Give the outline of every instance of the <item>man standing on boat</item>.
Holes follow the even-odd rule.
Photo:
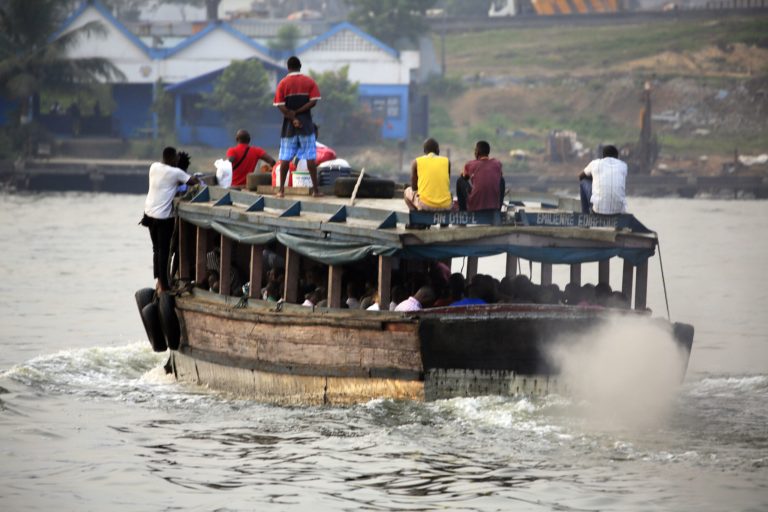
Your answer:
[[[618,159],[619,155],[617,148],[611,145],[603,146],[602,158],[591,161],[579,175],[582,207],[582,213],[594,213],[604,215],[613,215],[627,212],[626,195],[625,191],[626,185],[627,167],[626,163]]]
[[[321,98],[319,89],[316,82],[310,77],[301,73],[301,63],[297,56],[291,56],[287,62],[288,74],[278,84],[273,104],[280,110],[284,117],[281,132],[281,139],[279,156],[280,164],[280,179],[278,196],[283,198],[285,183],[291,161],[295,156],[300,160],[305,159],[312,182],[314,196],[319,196],[316,157],[316,145],[315,126],[312,119],[311,110]]]
[[[149,190],[145,201],[144,214],[141,224],[148,227],[153,247],[153,270],[156,281],[156,288],[158,292],[170,290],[168,279],[168,262],[174,225],[172,203],[180,184],[194,185],[198,183],[198,179],[178,167],[178,155],[176,149],[172,147],[166,147],[163,151],[163,161],[153,163],[149,170]]]
[[[244,187],[246,184],[246,179],[247,175],[253,172],[259,160],[262,160],[268,164],[267,173],[275,163],[275,160],[260,147],[250,145],[251,138],[249,132],[243,129],[239,129],[236,134],[236,141],[237,145],[228,149],[226,155],[227,159],[232,163],[232,187]]]
[[[423,144],[424,155],[415,159],[411,167],[411,186],[406,188],[404,192],[404,198],[409,210],[446,210],[452,207],[453,200],[450,189],[450,161],[445,157],[439,156],[439,144],[435,139],[429,138]]]
[[[502,172],[502,163],[496,159],[489,157],[490,151],[490,144],[486,141],[482,140],[477,142],[474,150],[475,160],[467,162],[462,173],[456,181],[459,210],[464,211],[481,211],[485,210],[498,211],[501,207],[505,191],[505,184]]]

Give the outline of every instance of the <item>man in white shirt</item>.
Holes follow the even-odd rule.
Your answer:
[[[582,211],[586,213],[590,212],[605,215],[613,215],[627,212],[626,191],[627,164],[618,159],[619,154],[615,146],[609,145],[603,148],[602,158],[591,161],[579,176],[581,187]],[[589,189],[588,184],[591,179],[591,193]]]
[[[156,287],[158,291],[166,291],[170,289],[168,281],[168,262],[175,219],[172,210],[172,203],[180,184],[195,185],[199,180],[176,166],[178,162],[178,155],[176,149],[172,147],[166,147],[163,151],[163,162],[156,162],[151,165],[149,171],[149,190],[145,201],[144,214],[141,224],[148,227],[153,247],[153,268],[154,276],[157,280]]]
[[[430,307],[435,303],[435,291],[429,286],[422,286],[416,293],[416,294],[398,304],[394,311],[415,311]]]

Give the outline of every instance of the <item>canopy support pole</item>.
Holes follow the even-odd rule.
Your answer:
[[[329,265],[328,270],[328,286],[327,295],[328,307],[333,308],[341,308],[342,288],[342,283],[343,267],[339,265]]]
[[[545,263],[541,262],[541,286],[547,286],[552,284],[552,263]]]
[[[641,310],[646,308],[647,294],[648,261],[646,260],[636,266],[636,280],[635,303],[635,309]]]
[[[286,263],[283,295],[284,301],[295,305],[297,300],[298,290],[298,286],[300,255],[294,251],[287,247],[285,258]]]
[[[263,245],[251,245],[250,264],[250,273],[249,298],[260,298],[261,287],[263,271]]]
[[[506,258],[506,268],[505,277],[513,277],[517,275],[518,262],[518,258],[511,253],[507,253]]]
[[[388,310],[390,301],[392,265],[392,258],[388,256],[380,256],[378,258],[378,281],[377,285],[379,297],[380,310]]]
[[[206,280],[206,257],[208,250],[208,243],[207,230],[197,226],[196,241],[196,258],[195,281],[198,286]]]
[[[178,246],[179,276],[180,280],[185,281],[191,280],[192,274],[192,262],[190,257],[193,250],[191,244],[194,241],[193,226],[179,217],[178,220],[178,237],[179,235]]]
[[[634,267],[631,262],[625,259],[623,265],[622,292],[627,299],[631,304],[633,289],[633,279]]]
[[[478,256],[467,256],[467,271],[466,280],[468,281],[477,274],[478,266]]]
[[[577,286],[581,286],[581,263],[575,263],[570,265],[570,283],[571,283]]]
[[[231,281],[230,276],[231,272],[232,246],[232,241],[223,235],[220,235],[220,251],[219,274],[219,294],[227,296],[231,294]]]
[[[599,261],[599,268],[598,283],[610,284],[610,259],[609,259]]]

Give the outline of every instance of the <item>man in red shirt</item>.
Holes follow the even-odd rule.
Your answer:
[[[246,176],[254,171],[257,164],[260,159],[267,163],[270,167],[275,164],[275,160],[260,147],[250,146],[251,137],[248,131],[242,129],[237,131],[236,136],[237,145],[228,149],[226,154],[227,158],[233,165],[232,187],[244,187],[246,184]]]
[[[284,117],[282,126],[279,159],[281,163],[280,171],[279,197],[283,197],[285,182],[291,160],[296,156],[300,160],[305,159],[313,183],[313,194],[317,196],[321,195],[318,188],[316,156],[316,145],[315,126],[312,119],[311,110],[321,97],[319,89],[316,83],[311,77],[301,74],[301,61],[295,56],[291,56],[287,62],[288,74],[278,84],[273,104],[280,110]]]
[[[477,141],[475,148],[475,160],[467,162],[461,175],[457,180],[457,197],[460,211],[500,210],[505,191],[505,184],[502,174],[502,163],[493,158],[489,158],[490,146],[487,141]]]

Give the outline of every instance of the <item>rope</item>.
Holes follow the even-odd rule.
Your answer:
[[[665,300],[667,315],[669,321],[671,322],[671,317],[670,313],[668,297],[667,290],[664,273],[660,242],[657,235],[657,245],[659,253],[659,258],[661,274]]]

